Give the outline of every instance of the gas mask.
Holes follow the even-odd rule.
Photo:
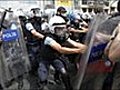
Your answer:
[[[50,28],[50,32],[58,38],[58,40],[62,40],[62,41],[66,40],[69,36],[69,31],[68,31],[66,23],[64,19],[60,16],[56,16],[52,17],[49,21]]]
[[[41,19],[41,13],[39,8],[35,8],[31,9],[29,13],[30,15],[29,16],[30,18],[35,20],[36,21],[40,21]]]
[[[40,10],[35,10],[33,11],[34,15],[34,19],[38,21],[41,20],[41,15]]]
[[[63,41],[67,40],[69,36],[69,32],[67,28],[65,27],[55,27],[54,30],[54,34],[62,41]]]

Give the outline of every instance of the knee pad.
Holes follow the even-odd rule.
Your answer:
[[[61,68],[60,72],[62,73],[60,74],[66,74],[66,72],[65,68]]]

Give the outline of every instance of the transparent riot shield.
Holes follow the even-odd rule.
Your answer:
[[[98,28],[95,36],[94,43],[92,47],[92,48],[89,58],[89,62],[86,69],[84,78],[83,79],[82,84],[80,89],[82,90],[84,89],[88,89],[88,88],[92,90],[116,90],[114,89],[118,90],[119,86],[119,78],[118,78],[120,74],[119,73],[119,66],[120,66],[118,62],[116,65],[111,65],[111,61],[110,63],[109,58],[105,57],[104,48],[105,50],[107,43],[108,45],[107,40],[109,37],[113,32],[117,26],[120,20],[120,16],[115,16],[117,17],[113,17],[106,20],[98,26]]]
[[[30,69],[30,65],[29,61],[25,44],[21,27],[20,28],[20,23],[17,16],[16,18],[11,11],[10,13],[8,10],[4,10],[6,11],[3,14],[3,16],[0,21],[1,21],[1,29],[3,34],[2,35],[2,44],[0,48],[0,78],[1,82],[0,82],[4,90],[5,89],[18,90],[22,90],[29,89],[29,84],[27,80],[26,81],[26,76]],[[6,20],[5,16],[6,17],[6,13],[10,14]]]
[[[102,43],[102,44],[95,41],[96,34],[98,29],[99,25],[105,21],[107,17],[102,14],[98,14],[100,15],[96,15],[96,16],[92,22],[89,28],[89,31],[87,35],[86,36],[85,44],[89,47],[88,48],[86,52],[86,53],[83,54],[80,59],[78,72],[76,76],[75,77],[73,86],[75,90],[81,90],[81,88],[83,84],[84,80],[85,81],[84,79],[86,75],[87,69],[90,62],[92,62],[96,59],[100,57],[100,56],[96,54],[101,54],[101,49],[105,47],[105,43]],[[86,84],[86,88],[84,88],[84,90],[88,90],[91,88],[87,87],[87,85],[88,83],[84,83],[85,86]],[[98,45],[99,45],[97,49],[96,46]],[[88,74],[87,72],[87,75],[91,74],[90,73]],[[89,79],[87,79],[88,81],[89,82]],[[100,52],[95,52],[98,51]]]

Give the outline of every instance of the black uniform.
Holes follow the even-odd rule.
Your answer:
[[[25,20],[23,24],[24,24],[23,28],[24,27],[23,31],[24,29],[24,35],[27,37],[26,42],[28,52],[31,64],[32,70],[35,71],[37,70],[39,63],[38,61],[40,56],[39,57],[41,42],[41,40],[34,36],[31,32],[32,29],[27,28],[26,26],[28,23],[32,25],[29,25],[33,27],[31,28],[33,28],[38,32],[42,33],[41,30],[41,18],[37,17],[34,17],[28,20]]]
[[[52,65],[55,69],[55,70],[59,71],[59,72],[61,75],[61,77],[66,87],[66,90],[71,90],[71,87],[69,77],[66,71],[64,71],[65,69],[64,65],[62,61],[60,59],[61,54],[49,46],[48,45],[44,45],[44,41],[41,46],[41,51],[40,55],[41,59],[39,65],[38,73],[39,75],[40,83],[46,83],[49,71],[47,70],[49,70],[49,66]],[[52,35],[47,35],[56,41],[60,44],[64,43],[64,41],[59,40],[57,36],[50,34]]]

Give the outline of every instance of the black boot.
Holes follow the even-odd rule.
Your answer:
[[[65,86],[66,90],[73,90],[73,88],[71,84],[69,75],[67,74],[62,74],[61,78],[62,76],[62,80]]]
[[[42,82],[38,81],[39,90],[49,90],[47,86],[47,81]]]
[[[57,70],[54,75],[54,80],[56,83],[60,85],[61,83],[60,74]]]
[[[3,88],[1,84],[0,85],[0,90],[3,90]]]

